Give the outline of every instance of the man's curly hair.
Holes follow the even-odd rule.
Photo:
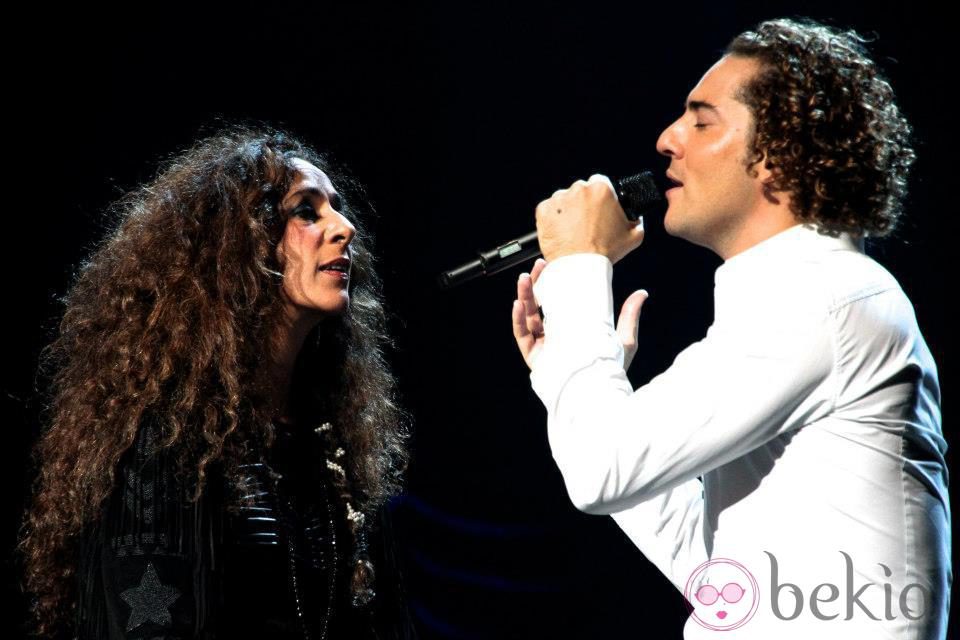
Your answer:
[[[863,46],[865,39],[852,30],[840,31],[807,19],[777,19],[760,23],[755,29],[736,36],[723,53],[757,59],[762,69],[740,89],[737,99],[752,109],[756,127],[750,144],[749,168],[764,158],[774,177],[769,191],[791,194],[791,210],[799,221],[813,223],[832,236],[844,231],[856,235],[885,236],[895,229],[906,197],[908,172],[916,157],[911,145],[912,129],[895,103],[893,90]]]

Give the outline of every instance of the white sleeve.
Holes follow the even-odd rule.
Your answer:
[[[669,369],[634,392],[623,369],[623,351],[613,325],[610,260],[598,254],[576,254],[551,261],[538,279],[535,292],[544,311],[546,339],[531,374],[532,385],[548,411],[548,440],[573,504],[586,513],[609,514],[627,510],[688,482],[750,451],[779,434],[816,419],[831,408],[835,394],[832,388],[833,351],[827,317],[817,309],[784,313],[782,300],[769,300],[767,316],[762,307],[740,326],[711,327],[706,338],[682,351]],[[697,486],[690,485],[678,490],[682,501],[692,500]],[[664,513],[689,512],[690,517],[699,517],[695,510],[671,505]],[[788,290],[782,299],[795,299]],[[807,302],[801,291],[796,299]],[[647,505],[649,511],[664,509]]]
[[[631,541],[674,585],[680,592],[684,591],[686,581],[696,568],[708,559],[703,531],[704,500],[702,482],[698,479],[692,479],[625,510],[610,515]]]

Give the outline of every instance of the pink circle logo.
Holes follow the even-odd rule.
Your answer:
[[[742,564],[730,559],[719,558],[704,563],[695,569],[688,580],[684,592],[691,615],[698,624],[712,630],[724,631],[736,629],[747,623],[755,614],[759,605],[759,593],[757,581],[753,576]]]

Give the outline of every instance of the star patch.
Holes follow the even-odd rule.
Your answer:
[[[131,613],[126,628],[127,633],[148,621],[164,627],[169,626],[172,622],[172,617],[168,608],[180,597],[180,593],[177,589],[165,585],[160,582],[156,571],[151,562],[148,562],[147,567],[141,579],[139,586],[128,589],[121,593],[121,597],[131,608]]]

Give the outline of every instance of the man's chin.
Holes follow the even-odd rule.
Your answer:
[[[682,224],[678,222],[676,214],[671,215],[669,208],[663,220],[663,227],[667,234],[676,237],[685,239],[684,229]]]
[[[712,244],[709,240],[709,234],[705,233],[704,229],[699,229],[688,224],[681,224],[676,217],[671,218],[669,215],[664,218],[664,229],[668,235],[684,240],[692,244],[712,250]]]

